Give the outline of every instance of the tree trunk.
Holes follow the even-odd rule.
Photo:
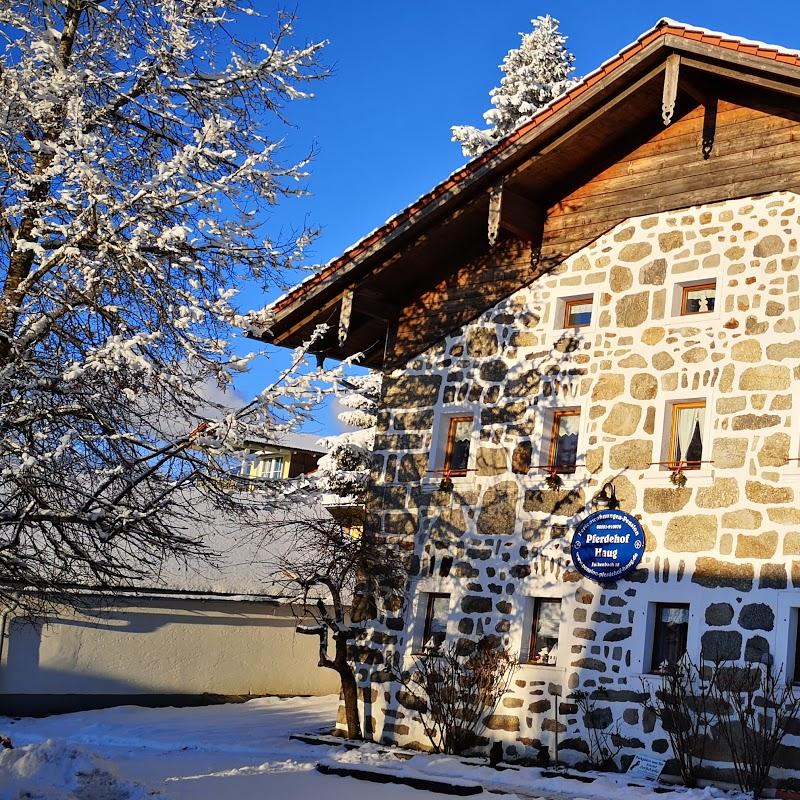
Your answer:
[[[356,680],[352,670],[348,665],[345,670],[337,670],[340,676],[345,712],[345,717],[347,728],[347,738],[352,739],[358,739],[362,738],[358,706],[358,696]]]
[[[347,729],[347,738],[352,739],[362,739],[362,734],[359,716],[357,686],[353,670],[347,658],[348,642],[347,634],[339,632],[335,637],[336,653],[335,651],[334,668],[340,677]]]
[[[52,151],[47,148],[36,157],[32,178],[33,185],[27,195],[28,206],[12,241],[10,258],[0,300],[0,364],[5,364],[9,356],[18,316],[18,308],[24,300],[24,291],[21,287],[30,274],[34,261],[33,251],[25,248],[20,249],[15,242],[35,242],[34,229],[40,217],[40,206],[50,193],[53,179],[44,177],[54,158]],[[68,0],[65,21],[59,48],[59,59],[63,69],[70,63],[83,7],[77,0]],[[57,140],[64,126],[64,108],[62,102],[54,109],[52,122],[43,133],[43,140],[50,145]]]

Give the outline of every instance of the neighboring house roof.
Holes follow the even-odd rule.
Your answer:
[[[696,70],[713,63],[719,75],[725,75],[743,80],[757,73],[759,85],[778,90],[786,83],[792,91],[800,85],[800,52],[714,31],[664,18],[570,89],[492,147],[456,171],[432,189],[263,310],[251,313],[248,334],[283,345],[297,346],[320,321],[335,322],[343,292],[363,283],[365,277],[380,268],[384,287],[391,274],[392,258],[397,272],[403,270],[398,248],[418,239],[431,224],[467,204],[479,192],[484,193],[500,178],[517,179],[536,149],[586,119],[605,101],[619,95],[625,81],[653,79],[653,64],[664,61],[672,53],[680,53]],[[354,337],[344,346],[330,345],[323,351],[337,358],[355,353],[368,337]],[[375,299],[376,286],[370,286],[364,305],[381,305]],[[388,308],[381,314],[372,313],[373,318],[388,323],[394,309]],[[381,365],[381,354],[377,352],[365,361],[370,366]],[[628,110],[633,124],[641,110],[630,104]],[[380,327],[373,324],[369,335],[373,337]],[[554,172],[549,189],[560,176]],[[391,290],[385,293],[391,299]]]
[[[252,447],[263,447],[267,452],[270,448],[277,449],[308,452],[322,455],[328,452],[328,448],[324,444],[325,438],[319,434],[314,434],[298,432],[285,432],[276,435],[274,439],[248,442]]]

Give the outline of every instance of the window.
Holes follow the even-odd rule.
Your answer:
[[[797,633],[797,620],[798,610],[794,609],[794,626],[795,630],[794,643],[794,657],[793,680],[793,684],[800,684],[800,637]]]
[[[574,473],[577,461],[580,409],[572,409],[559,409],[554,412],[550,440],[550,448],[548,466],[557,473]]]
[[[256,454],[248,457],[242,462],[241,473],[243,477],[254,479],[260,478],[271,479],[279,479],[283,477],[283,472],[284,460],[282,456],[260,456]]]
[[[422,640],[422,651],[438,650],[445,640],[449,610],[450,595],[445,593],[429,593],[427,596],[425,617]]]
[[[674,665],[686,653],[689,612],[689,604],[679,604],[657,603],[655,610],[655,623],[653,629],[653,642],[650,672],[656,672],[666,665]]]
[[[591,298],[578,298],[565,300],[563,310],[563,328],[587,327],[591,322],[592,306],[592,302]]]
[[[559,632],[561,613],[561,599],[535,598],[533,602],[533,610],[528,657],[530,663],[555,665],[557,661]]]
[[[672,407],[672,413],[668,459],[668,466],[673,469],[679,466],[683,469],[699,469],[701,465],[703,452],[703,444],[702,440],[705,416],[705,401],[675,402]]]
[[[466,476],[468,464],[473,421],[471,416],[455,416],[449,418],[444,465],[444,472],[452,476]]]
[[[714,311],[715,306],[716,288],[715,282],[710,282],[706,283],[686,285],[682,287],[682,293],[680,313],[684,315],[706,313]]]

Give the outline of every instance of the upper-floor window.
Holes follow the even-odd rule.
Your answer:
[[[466,475],[468,467],[473,420],[471,416],[454,416],[449,418],[444,464],[444,472],[452,476],[462,476]]]
[[[533,610],[528,657],[529,663],[548,664],[552,665],[557,663],[558,646],[561,614],[561,599],[537,597],[533,601]]]
[[[567,409],[558,409],[553,412],[548,465],[553,471],[560,473],[574,473],[577,462],[580,409],[576,408]]]
[[[592,305],[592,300],[590,296],[589,298],[580,298],[568,299],[564,301],[562,327],[569,328],[586,327],[591,323]]]
[[[703,435],[705,415],[705,401],[699,400],[673,403],[672,408],[669,453],[669,467],[674,468],[679,466],[684,469],[700,469],[703,455]]]
[[[422,639],[422,651],[438,650],[446,639],[447,625],[449,613],[450,595],[446,593],[427,593],[426,598],[425,616]]]
[[[715,307],[716,291],[716,283],[714,281],[701,283],[685,285],[682,288],[682,295],[681,300],[680,313],[684,315],[706,313],[714,311]]]
[[[248,478],[279,479],[283,477],[284,463],[284,458],[281,456],[265,456],[253,455],[246,459],[242,462],[241,475]]]
[[[689,605],[676,603],[655,603],[655,618],[653,628],[653,640],[650,672],[656,672],[666,666],[675,665],[686,654],[687,647],[689,612]]]

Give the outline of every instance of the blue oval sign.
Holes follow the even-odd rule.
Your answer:
[[[644,532],[638,520],[626,512],[608,509],[592,513],[579,524],[573,535],[571,547],[572,560],[579,573],[598,582],[610,582],[624,577],[634,570],[641,560],[645,547]]]

